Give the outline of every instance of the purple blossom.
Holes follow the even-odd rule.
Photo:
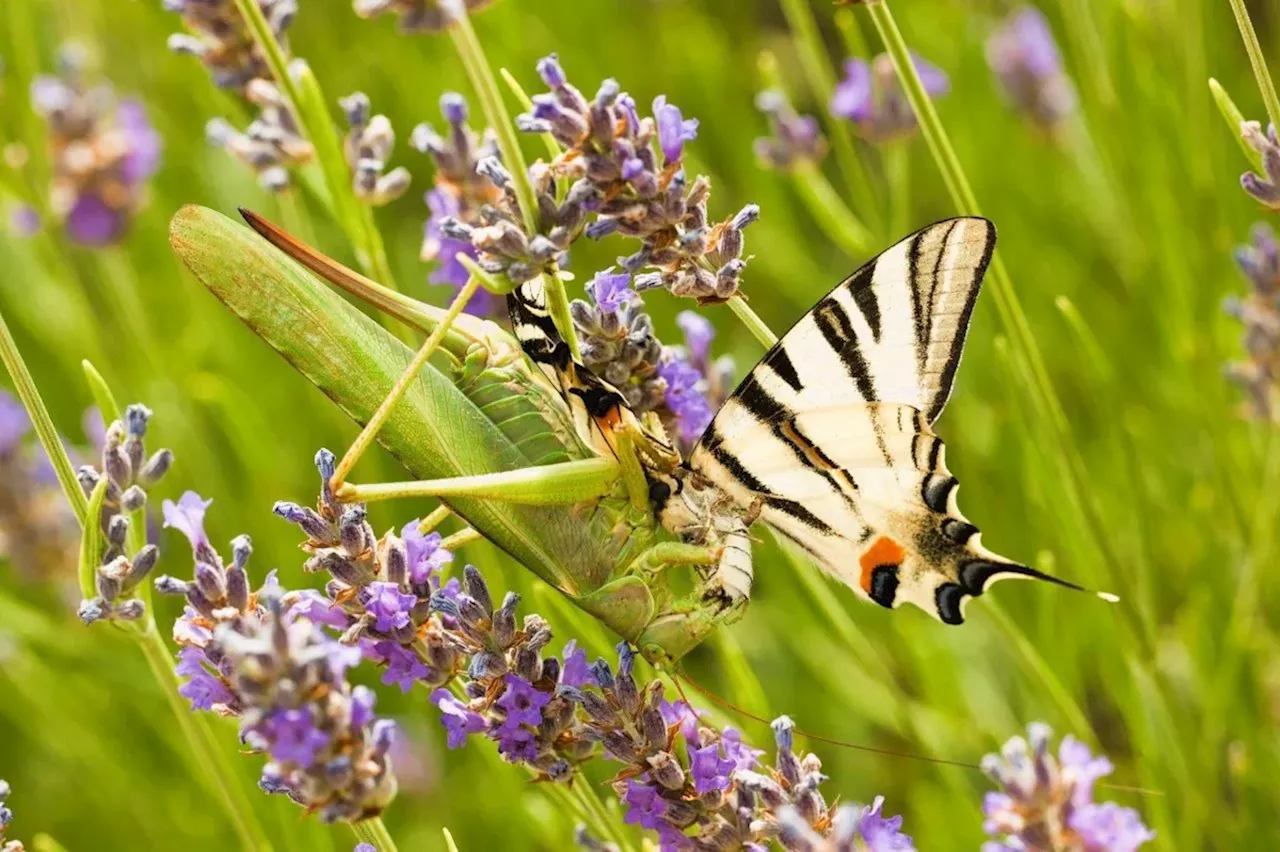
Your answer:
[[[267,750],[274,759],[283,763],[294,763],[308,768],[315,760],[317,752],[324,748],[328,741],[327,735],[317,727],[308,709],[287,709],[276,711],[268,716],[258,732],[267,740]]]
[[[11,206],[9,213],[9,226],[12,233],[17,237],[26,238],[32,237],[39,231],[41,223],[39,215],[35,208],[28,204],[16,204]]]
[[[362,685],[358,685],[352,689],[352,701],[351,724],[356,727],[362,727],[374,721],[374,708],[376,701],[376,695],[369,688]]]
[[[189,679],[179,687],[178,693],[190,701],[193,710],[208,710],[217,704],[228,704],[234,701],[234,696],[220,678],[212,674],[207,666],[207,659],[203,650],[193,646],[181,647],[178,653],[179,662],[175,669],[175,674]]]
[[[542,710],[550,700],[551,696],[534,688],[528,681],[515,674],[508,673],[504,679],[506,688],[495,704],[506,712],[506,717],[501,728],[506,731],[510,731],[519,726],[526,725],[535,728],[542,722]]]
[[[373,844],[362,842],[357,844],[354,848],[353,852],[377,852],[376,848]]]
[[[1109,852],[1135,852],[1139,847],[1155,838],[1155,834],[1142,823],[1139,815],[1134,809],[1122,807],[1112,801],[1100,804],[1089,803],[1075,809],[1069,821],[1070,828],[1077,833],[1087,849]]]
[[[866,845],[868,852],[910,852],[915,848],[911,837],[900,831],[904,818],[900,815],[887,818],[882,817],[881,810],[884,800],[883,796],[877,796],[871,805],[863,808],[858,819],[857,831]]]
[[[432,283],[445,283],[460,287],[468,281],[470,273],[455,257],[460,253],[474,258],[478,255],[471,243],[446,236],[441,233],[441,222],[445,219],[459,214],[460,206],[457,198],[447,189],[436,187],[426,192],[425,198],[430,214],[425,225],[425,245],[432,247],[423,252],[439,263],[428,279]]]
[[[483,716],[470,710],[466,705],[455,697],[446,689],[440,688],[433,692],[430,699],[441,711],[441,721],[447,732],[447,744],[450,749],[458,748],[464,745],[469,735],[483,733],[486,728],[486,722]]]
[[[161,145],[161,139],[147,117],[145,109],[141,102],[133,99],[121,100],[117,108],[116,115],[117,126],[126,137],[128,151],[120,165],[122,179],[131,184],[142,183],[155,172],[159,164]]]
[[[715,336],[715,329],[711,322],[703,315],[694,311],[683,311],[676,316],[676,323],[684,335],[686,344],[692,360],[695,365],[705,366],[709,361],[711,344]]]
[[[505,756],[512,762],[526,762],[530,763],[536,760],[539,755],[534,732],[524,728],[508,728],[504,725],[497,728],[496,735],[499,753]]]
[[[438,531],[424,535],[419,529],[419,520],[414,520],[404,526],[402,536],[406,549],[409,580],[414,586],[433,583],[444,566],[452,562],[454,554],[441,546],[442,538]]]
[[[726,758],[733,762],[736,770],[752,770],[758,765],[760,757],[764,754],[764,750],[754,748],[743,742],[741,732],[731,727],[726,727],[721,736],[721,742]]]
[[[414,653],[397,642],[389,641],[381,641],[373,644],[372,649],[378,660],[385,663],[387,667],[381,678],[381,682],[386,685],[396,685],[405,693],[409,692],[415,683],[430,674],[430,670]]]
[[[65,226],[68,234],[73,241],[89,247],[98,247],[110,244],[118,239],[123,233],[127,221],[124,212],[110,207],[98,195],[87,193],[78,197],[65,218]]]
[[[659,709],[665,723],[668,727],[679,724],[682,735],[688,745],[695,748],[699,745],[698,726],[698,711],[694,710],[688,703],[682,700],[670,702],[663,698],[659,705]]]
[[[700,748],[689,747],[689,756],[690,772],[693,778],[696,792],[700,794],[722,790],[728,786],[730,775],[736,767],[735,761],[722,757],[719,743],[714,742]]]
[[[4,391],[0,390],[0,455],[7,455],[17,449],[24,437],[31,428],[31,423],[24,406],[17,398]]]
[[[1111,774],[1114,768],[1110,760],[1104,756],[1093,756],[1086,745],[1069,734],[1062,739],[1059,749],[1059,761],[1064,777],[1072,786],[1072,803],[1078,807],[1090,802],[1092,798],[1093,786],[1096,780]]]
[[[350,617],[336,604],[314,590],[309,589],[298,592],[298,598],[290,609],[291,616],[305,618],[313,622],[341,630],[347,629],[351,623]]]
[[[562,656],[563,660],[559,679],[559,683],[576,688],[582,687],[590,677],[590,673],[586,658],[585,650],[577,646],[576,640],[570,640],[565,646]]]
[[[626,808],[624,823],[638,825],[643,828],[656,830],[667,824],[663,818],[667,805],[653,786],[632,779],[627,781],[627,786],[621,800]]]
[[[701,387],[703,376],[696,368],[680,357],[667,357],[659,366],[659,374],[666,382],[665,401],[668,409],[675,415],[681,440],[691,444],[700,437],[712,420],[714,412]]]
[[[596,273],[593,279],[587,286],[588,293],[603,313],[615,313],[625,305],[636,299],[636,293],[630,288],[630,274],[624,271],[616,273],[610,268]]]
[[[366,611],[375,618],[374,628],[381,633],[389,634],[407,626],[411,623],[410,611],[417,602],[416,595],[403,593],[397,584],[388,582],[373,582],[367,586],[365,592],[368,596]]]
[[[681,158],[684,143],[695,140],[699,123],[697,119],[684,119],[681,112],[675,105],[667,103],[665,95],[658,95],[653,104],[653,112],[657,126],[659,144],[667,164],[676,162]]]
[[[167,499],[162,502],[162,511],[164,519],[164,527],[176,529],[186,536],[192,546],[193,552],[210,543],[204,528],[204,518],[208,507],[214,501],[202,499],[196,492],[188,490],[182,495],[177,503]]]
[[[986,45],[987,60],[1006,94],[1015,105],[1042,126],[1051,127],[1071,112],[1075,105],[1074,91],[1063,70],[1061,56],[1046,17],[1035,7],[1025,6],[1015,10],[991,36]]]
[[[917,126],[915,117],[889,56],[883,53],[869,62],[859,58],[848,58],[845,64],[845,75],[834,92],[828,108],[833,116],[852,120],[862,137],[877,143],[896,140],[913,132]],[[940,69],[913,53],[912,63],[926,93],[931,98],[939,97],[949,91],[949,79]]]

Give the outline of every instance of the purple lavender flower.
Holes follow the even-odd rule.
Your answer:
[[[387,641],[373,643],[372,647],[376,659],[388,666],[381,676],[381,682],[387,685],[396,685],[406,694],[419,681],[430,675],[430,669],[414,653],[397,642]]]
[[[635,298],[636,294],[630,287],[631,275],[626,272],[615,273],[611,267],[597,273],[587,287],[587,292],[602,312],[614,313]]]
[[[431,700],[441,711],[441,721],[448,733],[447,745],[451,750],[464,745],[468,736],[483,733],[487,726],[485,718],[479,714],[474,712],[445,689],[441,688],[434,691],[431,696]]]
[[[588,680],[590,676],[585,651],[577,646],[576,640],[571,640],[564,646],[559,680],[561,684],[576,688],[582,687]]]
[[[405,525],[401,532],[406,550],[409,581],[415,585],[426,585],[438,581],[440,571],[454,560],[453,554],[442,546],[442,537],[437,531],[425,535],[419,531],[419,520],[414,520]]]
[[[353,852],[377,852],[376,848],[373,844],[362,842],[357,844],[354,848]]]
[[[1076,108],[1074,91],[1063,69],[1061,56],[1046,18],[1036,7],[1026,6],[1014,10],[987,41],[986,52],[987,60],[1010,101],[1038,125],[1046,129],[1052,129]]]
[[[669,355],[659,366],[658,373],[666,383],[665,400],[667,407],[675,417],[680,438],[687,445],[692,445],[703,433],[714,417],[714,411],[702,390],[703,376],[698,370],[681,357]]]
[[[884,800],[884,796],[877,796],[873,801],[872,805],[862,808],[858,817],[857,831],[865,844],[868,852],[910,852],[915,849],[912,838],[900,831],[903,821],[902,815],[886,818],[881,815],[881,810]]]
[[[119,241],[144,199],[144,183],[154,173],[159,161],[160,141],[140,102],[131,100],[117,102],[109,86],[88,84],[82,55],[75,49],[65,48],[60,55],[61,76],[41,76],[32,82],[32,106],[48,122],[53,164],[53,176],[48,205],[73,241],[89,247],[99,247]]]
[[[11,206],[9,210],[9,229],[12,234],[21,238],[30,238],[39,232],[41,223],[38,211],[32,205],[19,203]]]
[[[1280,209],[1280,140],[1275,127],[1270,125],[1264,135],[1258,121],[1246,121],[1241,123],[1240,132],[1245,141],[1260,154],[1264,173],[1260,175],[1252,171],[1244,173],[1240,180],[1243,189],[1263,205],[1273,210]]]
[[[177,529],[188,539],[194,552],[210,543],[204,528],[204,518],[208,507],[214,501],[202,499],[196,492],[188,490],[182,495],[177,503],[167,499],[162,502],[162,511],[164,519],[164,527]]]
[[[1109,803],[1099,804],[1092,801],[1094,782],[1112,772],[1112,764],[1103,756],[1094,756],[1084,744],[1069,736],[1062,739],[1056,760],[1049,749],[1051,730],[1041,722],[1028,726],[1028,738],[1014,737],[1004,745],[1001,755],[987,755],[982,762],[983,771],[1002,789],[984,795],[984,831],[996,840],[983,849],[1061,848],[1131,852],[1155,837],[1142,824],[1136,812]]]
[[[1275,419],[1280,401],[1280,250],[1270,226],[1260,222],[1252,230],[1250,243],[1236,249],[1236,261],[1251,285],[1251,291],[1244,297],[1230,297],[1224,301],[1224,311],[1244,326],[1243,343],[1248,358],[1227,365],[1228,379],[1240,386],[1247,393],[1246,416],[1263,421]]]
[[[699,123],[697,119],[684,119],[680,110],[675,105],[667,103],[665,95],[658,95],[653,104],[653,113],[657,126],[658,142],[667,165],[680,161],[682,155],[684,143],[696,139]]]
[[[221,678],[212,671],[206,655],[201,648],[190,646],[181,647],[178,653],[179,662],[175,669],[175,673],[186,680],[179,688],[178,693],[190,701],[193,710],[210,710],[216,705],[230,705],[235,698]]]
[[[852,120],[859,134],[873,143],[886,143],[915,133],[917,122],[888,54],[880,54],[869,63],[859,58],[848,58],[845,64],[845,76],[836,89],[829,106],[832,116]],[[949,80],[942,71],[913,53],[912,62],[928,97],[936,98],[949,91]]]
[[[683,311],[676,316],[676,323],[683,333],[685,338],[685,342],[692,360],[695,365],[703,366],[709,363],[710,347],[715,335],[715,329],[711,322],[703,315],[693,311]]]
[[[367,611],[374,619],[374,628],[383,633],[391,633],[409,625],[411,620],[410,612],[417,600],[415,595],[402,593],[397,584],[386,582],[372,582],[366,588],[368,596]]]
[[[1112,801],[1100,804],[1088,803],[1078,807],[1070,816],[1070,827],[1089,850],[1105,850],[1109,852],[1132,852],[1155,838],[1155,834],[1142,824],[1140,816],[1134,809],[1122,807]]]
[[[343,149],[347,164],[352,173],[353,191],[358,200],[369,206],[383,206],[400,197],[409,187],[412,178],[407,168],[401,167],[386,171],[387,162],[394,147],[395,135],[390,120],[384,115],[373,115],[370,99],[362,92],[356,92],[339,100],[350,128],[343,141]]]
[[[725,757],[733,762],[735,770],[752,770],[758,765],[760,757],[764,754],[764,750],[753,748],[742,740],[740,731],[731,727],[726,727],[721,735],[721,744]]]
[[[267,749],[272,758],[279,761],[295,763],[308,768],[314,763],[316,756],[328,743],[328,736],[317,727],[308,709],[283,709],[268,715],[258,731],[268,742]]]
[[[827,154],[827,145],[813,116],[798,114],[783,93],[775,90],[767,90],[758,94],[755,101],[757,108],[767,117],[770,127],[770,136],[755,139],[754,149],[759,160],[767,167],[782,171],[811,166],[820,161]]]
[[[663,819],[666,810],[665,803],[657,789],[650,784],[637,781],[633,779],[627,781],[622,800],[625,807],[624,823],[637,825],[643,828],[655,830],[667,824]]]
[[[495,704],[507,714],[501,727],[510,731],[523,724],[535,728],[542,722],[542,710],[551,699],[550,695],[534,688],[529,682],[514,674],[506,674],[505,679],[506,688]]]
[[[289,612],[292,617],[303,617],[315,623],[341,630],[345,630],[351,626],[351,617],[339,606],[314,590],[307,589],[299,592],[295,601],[291,604]]]
[[[693,779],[696,792],[700,794],[722,790],[728,787],[730,775],[737,767],[735,761],[723,756],[720,743],[711,743],[701,748],[690,747],[689,752],[690,773]]]

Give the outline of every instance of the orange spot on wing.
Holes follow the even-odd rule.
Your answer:
[[[861,569],[860,584],[863,590],[870,595],[872,575],[875,569],[882,565],[900,565],[905,556],[905,551],[901,544],[888,536],[880,536],[872,542],[870,546],[861,556],[859,560]]]

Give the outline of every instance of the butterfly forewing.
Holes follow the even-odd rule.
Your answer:
[[[995,228],[983,218],[958,218],[931,225],[880,254],[831,291],[775,345],[730,397],[695,447],[689,465],[744,505],[755,505],[763,519],[810,553],[823,567],[883,606],[914,602],[947,622],[958,623],[963,598],[981,593],[983,585],[997,572],[1023,573],[1020,567],[985,551],[955,505],[955,481],[946,470],[942,445],[930,428],[949,396],[972,309],[995,242]]]

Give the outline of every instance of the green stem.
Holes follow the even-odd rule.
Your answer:
[[[780,4],[792,32],[798,57],[812,93],[824,108],[830,101],[836,85],[836,78],[829,64],[813,14],[810,0],[781,0]],[[883,226],[870,179],[856,150],[852,134],[846,122],[836,119],[829,123],[829,135],[834,155],[853,195],[855,206],[875,231],[879,231]]]
[[[0,315],[0,357],[13,380],[17,393],[28,413],[40,441],[52,465],[59,483],[81,526],[85,525],[87,513],[87,501],[75,473],[74,469],[36,385],[1,313]]]
[[[891,239],[897,239],[899,235],[904,235],[909,228],[911,203],[909,151],[906,143],[899,142],[888,144],[884,150],[885,169],[889,190],[890,216],[890,229]]]
[[[1245,118],[1230,96],[1216,79],[1210,77],[1208,84],[1213,98],[1229,128],[1230,133],[1242,150],[1246,158],[1257,172],[1261,174],[1264,170],[1260,153],[1254,149],[1245,140],[1241,132],[1241,126],[1244,122]]]
[[[195,762],[205,770],[210,781],[218,792],[245,849],[268,851],[271,846],[235,773],[226,758],[207,719],[184,705],[178,691],[180,686],[169,650],[152,622],[142,631],[132,633],[178,722],[183,734],[191,747]]]
[[[396,852],[397,847],[393,838],[385,826],[380,817],[374,817],[349,824],[358,841],[373,845],[378,852]]]
[[[776,344],[779,338],[747,304],[745,298],[740,294],[732,297],[727,304],[740,321],[744,324],[756,339],[762,343],[766,348],[770,348]]]
[[[1257,36],[1249,16],[1244,0],[1229,0],[1251,64],[1252,69],[1262,95],[1270,123],[1280,129],[1280,102]]]
[[[843,251],[853,257],[858,257],[867,253],[875,242],[873,236],[843,200],[816,164],[804,161],[791,171],[796,186],[819,226]]]
[[[531,236],[539,232],[537,199],[528,175],[527,165],[511,119],[503,101],[494,75],[472,26],[469,15],[459,9],[450,32],[456,49],[479,100],[487,123],[494,129],[504,162],[511,173],[525,231]],[[580,348],[575,329],[569,315],[568,300],[563,283],[556,275],[542,275],[549,311],[562,337],[568,344],[574,360],[580,360]]]

